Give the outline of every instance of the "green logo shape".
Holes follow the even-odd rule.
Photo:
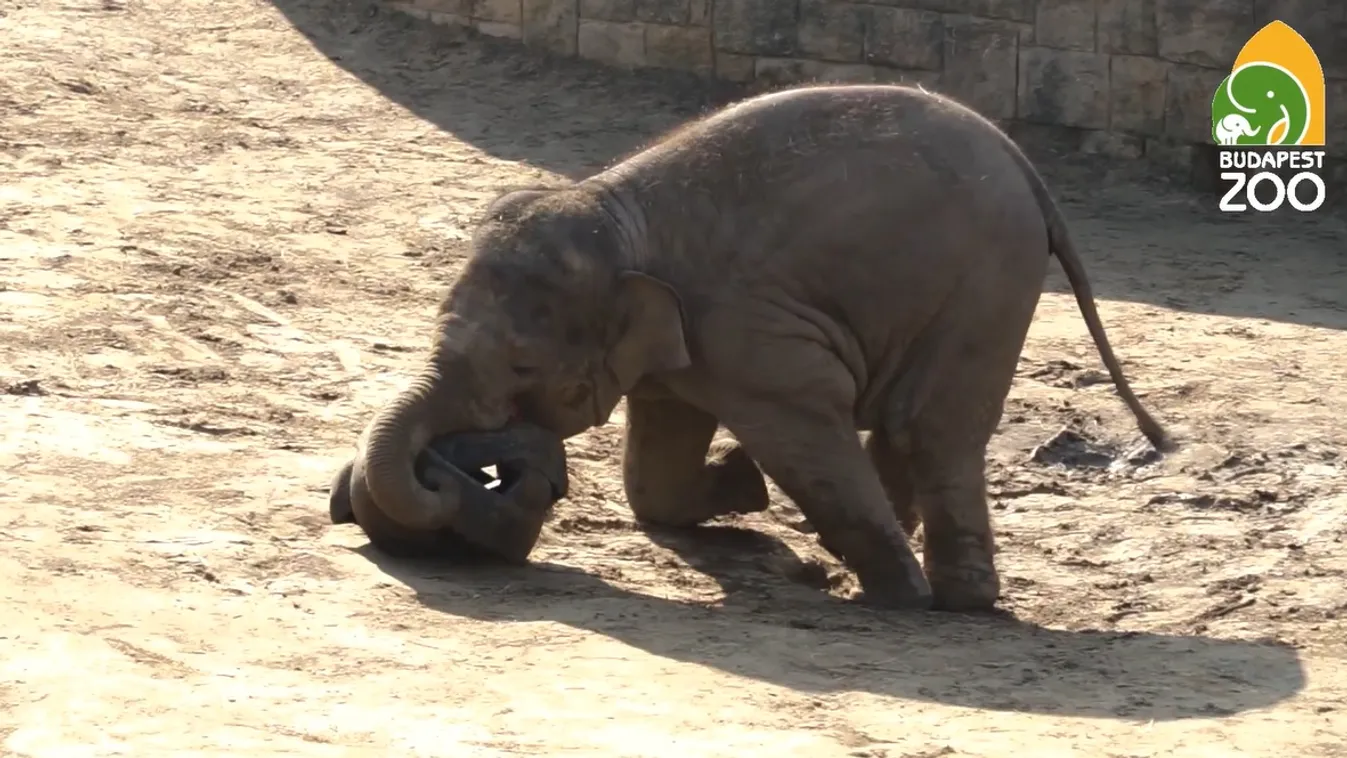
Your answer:
[[[1301,140],[1309,126],[1310,103],[1305,87],[1290,71],[1276,64],[1265,62],[1251,62],[1234,69],[1217,88],[1212,104],[1212,136],[1217,145],[1227,146],[1248,145],[1295,145]]]

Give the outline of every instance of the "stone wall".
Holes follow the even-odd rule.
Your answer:
[[[1245,40],[1270,20],[1281,19],[1303,34],[1318,53],[1329,80],[1327,98],[1330,153],[1347,151],[1347,0],[831,0],[387,0],[393,7],[437,22],[470,26],[487,35],[520,39],[526,45],[618,66],[672,68],[765,87],[798,81],[913,82],[955,96],[996,120],[1032,129],[1036,125],[1075,142],[1077,149],[1127,156],[1149,155],[1179,163],[1191,161],[1193,145],[1210,143],[1210,102]]]

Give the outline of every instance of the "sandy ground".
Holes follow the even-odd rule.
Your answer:
[[[437,298],[462,261],[466,226],[498,187],[550,174],[581,175],[702,107],[712,96],[672,80],[544,61],[480,42],[406,31],[407,22],[314,0],[0,0],[0,724],[0,753],[18,756],[204,755],[633,756],[1347,756],[1347,378],[1347,225],[1338,217],[1229,220],[1215,214],[1213,199],[1067,162],[1048,167],[1086,253],[1109,331],[1145,399],[1178,434],[1184,448],[1158,463],[1127,456],[1139,435],[1107,383],[1074,304],[1053,273],[996,443],[991,475],[1007,613],[996,617],[879,613],[845,601],[854,582],[821,552],[788,502],[761,516],[681,534],[636,531],[619,492],[614,425],[571,441],[572,496],[560,504],[530,567],[507,570],[388,563],[370,552],[357,529],[327,525],[325,485],[365,421],[417,363]]]

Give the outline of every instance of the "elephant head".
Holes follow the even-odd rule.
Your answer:
[[[621,397],[645,375],[689,366],[680,300],[667,283],[632,268],[637,240],[630,217],[612,210],[601,192],[581,184],[562,189],[513,190],[494,201],[473,233],[473,253],[439,309],[432,349],[416,378],[375,416],[364,433],[363,475],[370,497],[384,514],[407,529],[428,530],[450,527],[464,499],[463,481],[440,480],[431,491],[414,476],[414,460],[432,439],[455,432],[496,430],[513,419],[529,422],[565,438],[606,422]]]
[[[1304,136],[1309,126],[1310,104],[1306,90],[1294,75],[1282,67],[1266,63],[1257,62],[1238,66],[1218,87],[1213,102],[1213,128],[1218,144],[1261,145],[1295,145]],[[1231,114],[1242,117],[1238,133],[1229,128],[1237,123],[1226,121]],[[1233,141],[1222,142],[1222,131]]]

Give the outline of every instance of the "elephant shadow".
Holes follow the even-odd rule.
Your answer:
[[[481,36],[470,39],[452,29],[380,7],[374,0],[270,0],[271,4],[322,55],[383,96],[441,130],[495,158],[522,162],[574,179],[584,178],[640,146],[652,136],[741,95],[743,87],[727,82],[706,82],[682,71],[621,71],[586,60],[546,54],[535,48],[525,55],[509,42]]]
[[[651,69],[625,71],[488,38],[468,40],[439,25],[381,8],[374,0],[268,0],[323,57],[387,99],[453,137],[499,159],[523,163],[573,179],[585,178],[693,117],[747,95],[753,88],[722,81],[703,81],[684,73]],[[1215,209],[1228,184],[1218,179],[1216,146],[1193,146],[1191,175],[1181,183],[1201,187],[1196,203],[1190,189],[1154,184],[1156,165],[1134,170],[1100,162],[1089,150],[1071,146],[1081,138],[1041,125],[1012,121],[1009,132],[1035,160],[1066,213],[1083,252],[1096,298],[1151,304],[1169,310],[1289,322],[1339,330],[1347,329],[1347,299],[1337,285],[1345,271],[1338,241],[1347,229],[1340,192],[1331,192],[1329,205],[1311,214],[1223,214]],[[1054,269],[1045,285],[1051,292],[1070,292],[1063,274]],[[1135,179],[1116,183],[1106,177],[1116,170]]]
[[[1048,628],[1001,612],[972,615],[883,611],[847,601],[760,569],[759,560],[794,553],[777,537],[748,529],[706,526],[683,530],[650,530],[647,535],[717,581],[724,590],[724,602],[714,607],[651,596],[624,589],[578,568],[543,562],[523,566],[467,565],[393,559],[366,545],[353,549],[414,591],[422,606],[445,614],[500,623],[548,621],[599,634],[668,659],[700,665],[803,692],[819,694],[850,691],[978,709],[1134,721],[1170,721],[1228,715],[1270,706],[1299,693],[1307,680],[1297,652],[1286,644],[1136,632],[1072,631]]]

